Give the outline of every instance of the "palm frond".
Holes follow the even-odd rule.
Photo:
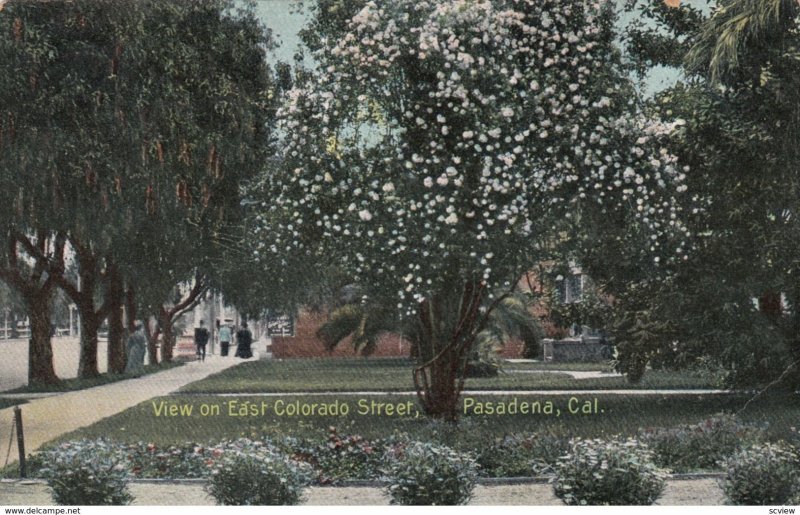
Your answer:
[[[316,334],[325,346],[326,350],[332,350],[342,341],[352,334],[356,333],[361,325],[365,315],[363,309],[359,306],[350,304],[339,308],[331,312],[329,320],[319,328]]]
[[[356,304],[348,304],[332,311],[330,318],[317,332],[317,337],[321,339],[327,350],[332,350],[340,343],[348,337],[352,337],[352,344],[355,352],[360,352],[364,357],[374,353],[380,337],[384,333],[396,330],[396,322],[382,309],[368,309]]]
[[[739,68],[742,55],[747,45],[759,45],[780,35],[793,21],[797,15],[799,7],[796,0],[734,0],[724,4],[706,23],[694,46],[686,56],[685,63],[688,72],[700,74],[708,77],[714,82],[719,82]]]

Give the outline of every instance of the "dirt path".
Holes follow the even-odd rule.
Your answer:
[[[181,482],[133,482],[130,489],[135,498],[134,505],[166,505],[187,506],[214,505],[214,500],[205,493],[202,482]],[[553,495],[552,486],[548,484],[524,484],[520,485],[477,485],[471,505],[562,505],[561,501]],[[668,480],[664,494],[656,505],[720,505],[724,503],[724,498],[716,479]],[[389,501],[380,488],[371,487],[311,487],[306,490],[306,505],[387,505]],[[0,505],[12,506],[19,505],[53,505],[47,486],[40,482],[5,482],[0,482]]]

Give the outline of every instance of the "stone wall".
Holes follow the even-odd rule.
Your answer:
[[[609,359],[610,346],[606,343],[602,343],[597,339],[591,339],[569,338],[560,340],[546,339],[543,340],[543,347],[544,361],[563,362],[599,362]]]

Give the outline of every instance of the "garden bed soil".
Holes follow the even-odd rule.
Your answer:
[[[130,491],[135,498],[134,505],[215,505],[214,501],[205,493],[202,482],[136,481],[131,484]],[[470,505],[562,505],[561,501],[554,496],[551,484],[478,485]],[[724,497],[716,479],[712,478],[689,480],[669,480],[663,496],[656,504],[662,505],[724,505]],[[388,499],[378,487],[309,487],[306,492],[306,505],[388,505]],[[0,485],[0,504],[10,506],[53,505],[46,483],[38,481],[2,481]]]

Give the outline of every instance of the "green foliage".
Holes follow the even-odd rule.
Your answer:
[[[678,125],[671,138],[674,151],[689,168],[685,179],[693,201],[682,208],[693,235],[680,243],[685,253],[682,261],[661,272],[669,278],[643,287],[650,273],[636,274],[637,252],[626,248],[624,236],[616,248],[595,253],[591,270],[616,284],[614,295],[639,288],[634,301],[619,309],[628,319],[622,330],[621,367],[639,375],[646,366],[694,366],[698,361],[718,363],[726,372],[726,386],[762,385],[780,377],[794,389],[800,382],[797,372],[782,375],[800,356],[796,244],[800,228],[795,214],[798,210],[798,133],[796,129],[800,103],[786,91],[796,91],[800,85],[796,64],[800,49],[800,32],[797,25],[798,3],[790,0],[725,0],[667,6],[665,2],[628,1],[629,7],[638,14],[626,40],[641,72],[655,64],[682,65],[687,80],[657,95],[645,108],[663,120]],[[635,338],[634,322],[649,333]],[[752,299],[760,299],[756,309]]]
[[[774,444],[766,443],[753,446],[738,452],[726,462],[727,474],[722,486],[729,501],[737,505],[779,505],[796,502],[800,493],[800,454],[796,448],[780,443]]]
[[[528,345],[535,347],[540,344],[542,332],[538,319],[531,313],[532,299],[528,295],[516,293],[503,299],[490,314],[483,330],[478,333],[467,363],[467,377],[483,377],[496,376],[501,364],[496,352],[506,341],[516,338],[521,339]],[[332,310],[327,322],[321,326],[317,333],[327,349],[332,349],[350,336],[354,351],[366,356],[373,352],[381,335],[393,332],[411,340],[412,345],[419,345],[418,335],[412,320],[398,318],[396,312],[376,303],[365,306],[354,303],[349,303]]]
[[[309,471],[307,465],[292,460],[287,456],[268,445],[264,445],[248,440],[237,440],[229,444],[228,449],[219,460],[208,480],[207,491],[221,505],[299,505],[303,499],[303,489],[309,480]]]
[[[470,500],[478,475],[476,463],[471,456],[457,452],[447,447],[430,443],[412,442],[405,445],[399,445],[392,450],[392,459],[388,465],[389,485],[387,489],[391,504],[410,505],[464,505]]]
[[[686,472],[698,470],[718,469],[725,460],[739,450],[764,439],[764,432],[762,428],[751,424],[746,424],[733,415],[718,415],[699,423],[670,427],[650,428],[640,431],[638,439],[645,444],[653,451],[656,464],[676,472]]]
[[[663,492],[665,485],[665,474],[653,462],[652,452],[645,446],[633,439],[622,441],[586,440],[576,439],[571,441],[572,449],[558,460],[555,468],[556,476],[554,484],[554,492],[566,505],[652,505]]]
[[[387,444],[379,439],[368,440],[358,435],[340,435],[335,427],[329,427],[326,441],[312,448],[310,455],[311,463],[319,469],[320,483],[334,483],[344,480],[366,480],[378,477],[383,463],[383,454]]]
[[[551,473],[559,457],[567,453],[569,449],[568,439],[564,437],[542,432],[543,433],[523,434],[517,433],[506,435],[491,442],[482,444],[476,442],[476,461],[480,468],[481,475],[488,477],[518,477],[539,476]]]
[[[47,480],[55,502],[61,505],[127,505],[134,499],[127,490],[129,474],[125,466],[125,456],[117,446],[105,440],[99,440],[84,440],[69,442],[42,454],[40,462],[44,465],[38,472]]]
[[[624,9],[633,15],[623,34],[627,52],[631,58],[638,73],[644,74],[653,64],[678,68],[682,66],[684,57],[696,40],[695,34],[706,17],[703,12],[702,5],[685,3],[678,8],[671,7],[664,1],[652,2],[645,0],[626,0]],[[679,39],[672,37],[674,32],[680,33],[683,37]]]
[[[266,56],[275,43],[255,16],[252,3],[212,0],[181,2],[111,0],[8,4],[0,13],[0,104],[6,106],[0,128],[0,219],[12,222],[19,231],[41,230],[45,235],[62,234],[87,251],[79,256],[84,300],[98,299],[106,281],[91,282],[112,264],[129,284],[134,283],[139,312],[146,317],[167,301],[172,288],[193,276],[196,268],[210,275],[215,287],[222,285],[220,261],[237,263],[229,254],[237,251],[243,216],[240,188],[262,168],[271,151],[271,124],[278,93]],[[35,256],[69,294],[74,280],[63,275],[64,264],[43,256]],[[101,300],[91,309],[104,318]]]
[[[402,326],[395,315],[388,310],[376,305],[365,307],[358,304],[346,304],[333,310],[330,314],[329,320],[317,331],[317,335],[322,341],[327,350],[331,350],[347,337],[351,337],[354,352],[359,352],[366,357],[373,353],[382,334],[399,329],[402,333]]]
[[[790,0],[723,0],[717,10],[700,29],[693,46],[685,58],[686,67],[689,72],[706,75],[713,81],[725,81],[729,83],[750,79],[748,72],[750,68],[763,66],[775,50],[780,51],[785,49],[784,33],[795,27],[798,10],[797,2]]]

